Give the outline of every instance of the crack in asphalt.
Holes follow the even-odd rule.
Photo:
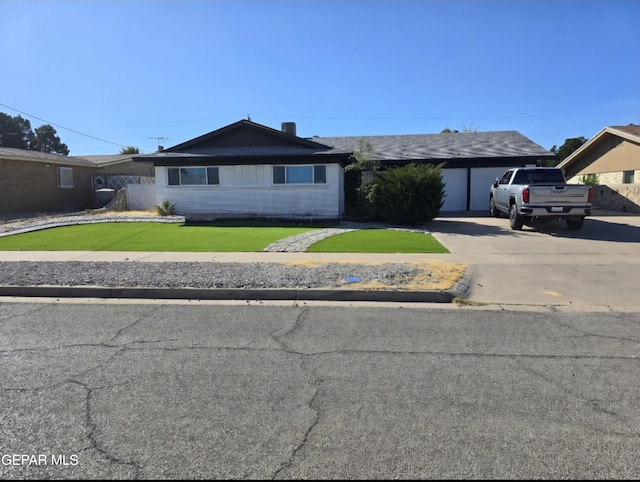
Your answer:
[[[86,392],[85,401],[85,427],[89,432],[86,436],[89,442],[89,446],[84,448],[82,452],[94,450],[104,457],[108,461],[115,464],[132,468],[136,474],[132,478],[138,479],[142,469],[141,465],[131,461],[123,460],[112,454],[105,448],[100,445],[96,432],[98,430],[97,423],[93,420],[91,405],[93,394],[96,389],[90,388],[87,385],[75,380],[70,380],[69,383],[74,383],[83,388]]]
[[[313,415],[305,430],[299,435],[300,439],[288,456],[274,472],[272,477],[276,479],[294,465],[296,459],[302,454],[314,431],[322,421],[322,389],[327,380],[316,376],[307,365],[308,360],[321,356],[339,354],[369,354],[424,355],[458,357],[499,358],[514,359],[521,368],[590,406],[596,412],[613,418],[619,423],[625,423],[616,412],[601,406],[598,401],[576,393],[539,371],[525,365],[525,359],[620,359],[625,360],[634,359],[634,356],[553,355],[481,353],[442,351],[404,351],[341,349],[310,353],[294,349],[295,335],[304,329],[310,311],[309,307],[301,307],[293,320],[289,320],[289,326],[270,335],[279,348],[267,348],[207,346],[150,347],[145,345],[177,340],[139,340],[118,344],[117,340],[127,331],[149,318],[163,307],[158,306],[147,310],[129,324],[118,329],[111,338],[101,343],[80,343],[56,347],[1,350],[0,355],[25,352],[42,352],[58,350],[64,348],[101,347],[115,350],[105,360],[93,367],[75,374],[71,378],[51,386],[26,389],[22,388],[2,388],[2,390],[29,391],[49,389],[67,384],[75,384],[85,391],[84,404],[85,408],[84,423],[88,445],[81,450],[84,452],[94,450],[109,462],[133,471],[132,478],[140,478],[145,468],[139,462],[128,460],[111,453],[107,447],[101,445],[99,423],[95,420],[94,411],[95,397],[99,390],[109,389],[122,384],[112,383],[99,386],[92,386],[77,379],[94,371],[103,369],[124,352],[136,350],[165,351],[199,350],[222,351],[281,351],[299,357],[301,369],[304,375],[309,376],[309,386],[315,388],[306,405]],[[596,334],[585,331],[558,320],[553,320],[556,325],[576,331],[582,336],[601,337],[638,343],[638,340],[608,335]],[[539,313],[531,313],[531,319],[540,322],[549,320]],[[174,373],[177,383],[183,387],[184,383],[180,378],[178,373]],[[597,432],[601,430],[594,424],[588,428]],[[46,309],[46,306],[26,313],[32,313]],[[25,315],[21,313],[6,317]],[[130,380],[121,385],[134,382]]]
[[[320,421],[321,406],[314,406],[317,399],[318,399],[320,392],[320,388],[315,390],[315,391],[308,404],[308,406],[316,415],[305,432],[302,437],[299,444],[293,449],[288,460],[283,463],[273,474],[272,479],[276,479],[282,472],[292,466],[299,453],[303,450],[307,443],[311,434]]]
[[[610,416],[622,424],[629,421],[620,418],[617,412],[607,409],[601,406],[598,401],[584,396],[570,389],[565,385],[545,375],[544,373],[527,366],[522,363],[522,360],[516,360],[516,362],[521,369],[536,376],[541,379],[546,383],[550,384],[556,387],[559,391],[576,398],[591,407],[596,412]],[[601,429],[594,425],[582,424],[597,433],[600,432]],[[609,429],[609,434],[613,435],[626,436],[622,433],[617,433]]]
[[[28,315],[39,312],[40,311],[46,310],[49,306],[50,305],[44,305],[44,306],[27,310],[27,311],[16,313],[12,313],[8,315],[4,316],[0,316],[0,321],[10,320],[12,318],[19,316],[23,316]]]

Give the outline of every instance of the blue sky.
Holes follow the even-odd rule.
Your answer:
[[[516,130],[548,150],[572,137],[592,137],[605,126],[640,124],[640,2],[636,0],[336,0],[152,0],[0,0],[0,112],[29,119],[33,129],[49,122],[73,155],[112,154],[131,144],[145,153],[184,142],[250,116],[252,121],[280,130],[282,122],[295,121],[298,136],[353,136],[438,133],[445,128],[483,131]]]

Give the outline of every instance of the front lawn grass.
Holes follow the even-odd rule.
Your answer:
[[[362,229],[329,237],[315,243],[305,251],[310,252],[332,252],[355,253],[449,253],[449,251],[430,234],[414,232],[384,229]]]
[[[280,239],[327,226],[310,224],[302,225],[295,224],[253,223],[242,225],[235,222],[192,224],[175,224],[144,222],[129,222],[125,223],[103,223],[65,226],[0,237],[0,250],[35,251],[125,251],[178,252],[254,252],[261,251],[270,244]]]
[[[277,240],[312,230],[335,226],[324,223],[288,223],[228,221],[224,222],[193,224],[176,224],[145,222],[107,223],[85,224],[51,228],[31,232],[0,237],[0,250],[27,251],[105,251],[196,252],[259,252]],[[362,229],[326,238],[312,245],[306,252],[383,253],[449,253],[431,234],[382,229]]]

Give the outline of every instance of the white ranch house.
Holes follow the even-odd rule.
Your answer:
[[[303,138],[296,136],[296,125],[289,122],[282,124],[282,130],[276,130],[245,119],[157,153],[136,157],[137,162],[153,162],[155,168],[157,205],[167,200],[176,205],[176,213],[193,218],[245,218],[338,219],[345,215],[345,180],[344,167],[353,161],[352,155],[364,141],[373,148],[372,155],[385,168],[416,162],[435,164],[445,163],[443,171],[446,195],[442,211],[468,211],[488,209],[488,193],[491,182],[509,168],[530,165],[542,160],[553,158],[552,154],[515,131],[417,135]]]

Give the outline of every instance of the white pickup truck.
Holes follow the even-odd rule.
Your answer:
[[[506,171],[502,177],[496,179],[490,188],[489,201],[490,216],[499,217],[503,213],[509,216],[511,229],[520,230],[524,224],[529,224],[535,219],[545,222],[557,219],[565,219],[569,230],[580,230],[583,225],[585,216],[590,215],[594,191],[592,186],[567,184],[563,171],[557,168],[530,167],[532,168],[516,168]]]

